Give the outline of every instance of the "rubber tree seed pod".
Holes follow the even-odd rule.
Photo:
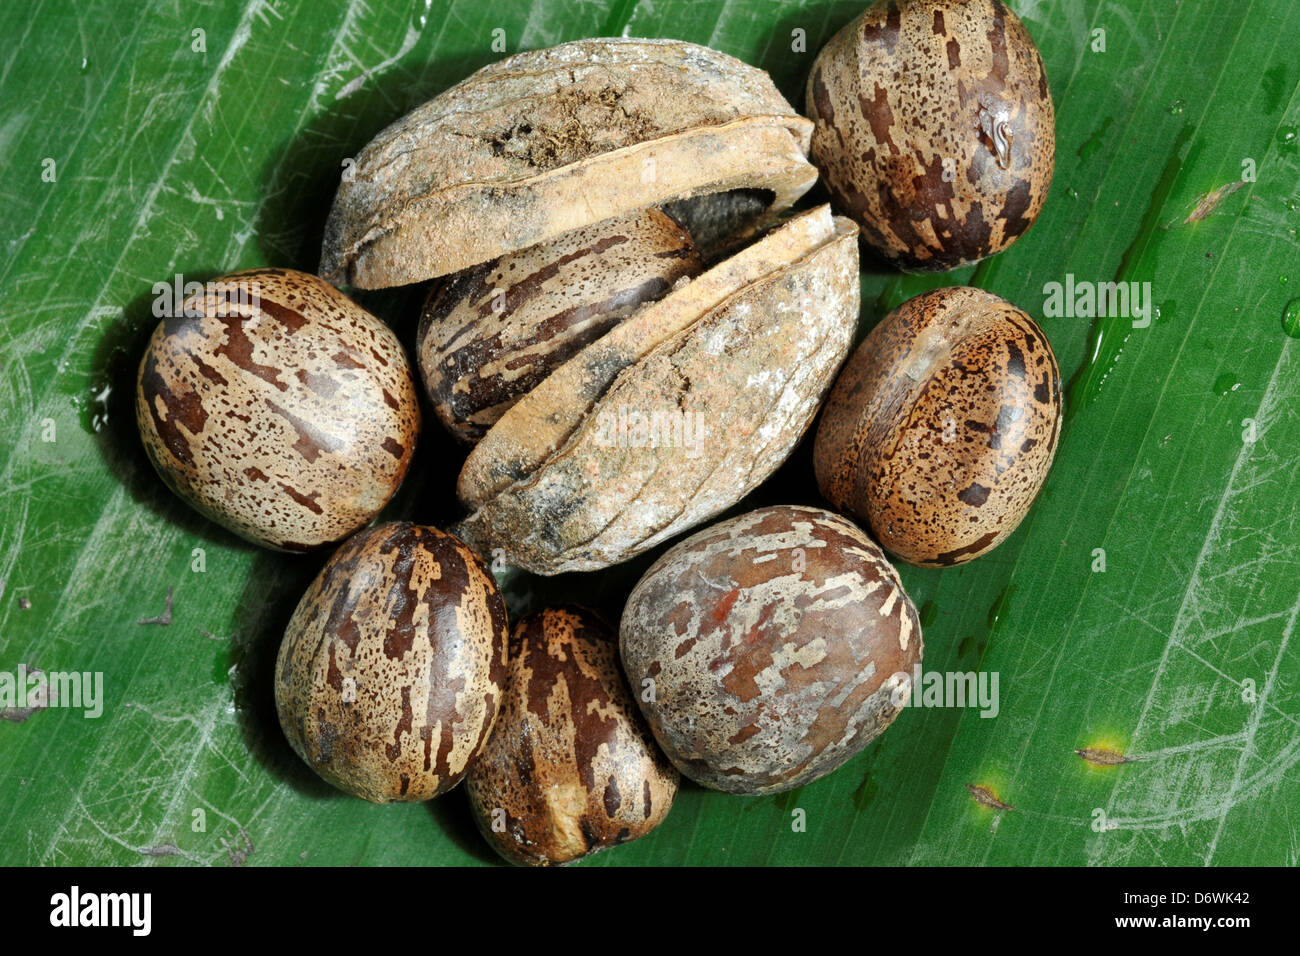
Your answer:
[[[948,287],[910,299],[884,318],[870,333],[844,367],[826,403],[813,448],[819,489],[835,506],[864,520],[883,547],[904,560],[921,566],[946,566],[966,562],[993,549],[1015,530],[1039,492],[1051,467],[1059,438],[1063,408],[1059,370],[1047,336],[1027,314],[1001,298],[973,287]]]
[[[597,339],[646,302],[663,297],[681,277],[696,275],[702,268],[694,242],[681,226],[661,211],[649,209],[572,231],[558,238],[465,270],[435,285],[426,304],[419,329],[417,355],[427,389],[441,422],[461,440],[471,442],[479,440],[510,406],[585,345]]]
[[[249,541],[282,551],[304,551],[340,540],[370,522],[395,493],[409,467],[419,428],[419,405],[409,364],[397,337],[380,321],[314,275],[281,269],[259,269],[231,274],[214,281],[157,326],[138,369],[136,418],[146,452],[166,484],[195,509]]]
[[[625,607],[620,626],[620,654],[630,684],[654,688],[637,700],[660,747],[684,775],[707,787],[746,795],[790,790],[824,776],[847,761],[890,725],[910,696],[914,670],[922,661],[922,634],[916,610],[882,551],[848,520],[820,508],[781,506],[756,510],[697,532],[665,553],[637,583]]]
[[[860,223],[865,240],[898,266],[909,271],[947,270],[993,255],[1014,242],[1036,220],[1051,184],[1055,155],[1054,110],[1041,57],[1028,31],[1000,0],[880,0],[836,35],[820,53],[808,77],[806,110],[815,123],[810,151],[839,209]]]
[[[816,180],[806,157],[810,122],[796,114],[764,72],[704,47],[668,40],[601,39],[522,53],[483,69],[383,131],[362,153],[338,192],[326,231],[320,271],[331,280],[375,288],[445,276],[472,313],[433,336],[435,361],[453,360],[451,394],[481,382],[484,395],[449,416],[471,441],[485,426],[457,481],[457,496],[470,515],[454,529],[481,553],[540,574],[599,569],[628,559],[732,505],[779,466],[806,430],[852,340],[859,308],[856,226],[823,207],[786,219],[788,209]],[[508,265],[559,278],[589,260],[584,246],[566,251],[570,238],[604,236],[610,221],[661,208],[687,232],[707,269],[697,275],[651,277],[655,290],[630,314],[570,353],[567,318],[544,330],[533,319],[496,340],[483,262],[503,292],[516,287]],[[553,283],[542,324],[590,305],[573,283]],[[564,349],[555,362],[533,363],[532,339]],[[621,265],[610,289],[646,284]],[[518,373],[522,393],[496,387]],[[429,376],[437,404],[448,387]]]
[[[677,790],[678,774],[654,743],[619,669],[615,636],[595,613],[575,606],[537,611],[517,623],[511,637],[509,670],[500,716],[483,754],[465,780],[474,818],[487,841],[508,861],[530,865],[562,864],[646,835],[667,817]]]
[[[299,603],[280,646],[275,669],[275,700],[282,728],[294,751],[328,782],[349,793],[377,803],[426,800],[450,790],[461,780],[485,745],[499,709],[506,670],[508,629],[504,601],[491,574],[477,555],[454,536],[430,527],[394,522],[376,526],[351,538],[332,556]]]

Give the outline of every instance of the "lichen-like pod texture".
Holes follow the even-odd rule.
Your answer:
[[[858,221],[866,241],[901,268],[913,271],[947,270],[1000,252],[1026,231],[1037,218],[1051,184],[1055,152],[1054,110],[1041,57],[1024,24],[999,0],[880,0],[836,35],[819,54],[808,79],[806,110],[815,123],[810,152],[840,211]]]
[[[922,636],[918,614],[883,552],[846,518],[815,507],[780,506],[760,509],[707,528],[673,547],[646,572],[628,599],[620,625],[621,658],[630,684],[649,688],[637,698],[658,743],[682,773],[704,786],[740,794],[772,793],[801,786],[838,768],[889,726],[910,695],[914,667],[922,661]]]
[[[281,551],[304,551],[340,540],[370,522],[395,493],[409,467],[420,424],[419,404],[409,363],[398,339],[386,325],[316,276],[284,269],[261,269],[230,274],[215,281],[157,326],[139,368],[136,401],[137,422],[147,454],[166,484],[198,511],[249,541]]]
[[[377,526],[351,538],[331,558],[297,606],[281,644],[275,669],[275,699],[281,725],[292,747],[321,777],[345,791],[375,803],[426,800],[448,791],[460,781],[485,745],[500,707],[506,670],[508,631],[504,601],[486,565],[456,537],[433,528],[395,521]]]
[[[465,780],[474,818],[485,838],[509,862],[530,865],[563,864],[646,835],[667,817],[678,787],[678,773],[657,748],[620,671],[615,633],[593,612],[576,606],[537,611],[517,623],[511,637],[509,671],[500,715],[484,753]]]
[[[800,215],[634,315],[569,360],[503,415],[468,457],[458,482],[458,496],[474,511],[457,529],[481,553],[501,552],[506,562],[542,574],[598,569],[623,561],[723,511],[764,480],[785,460],[805,432],[850,347],[860,308],[856,226],[822,206]]]
[[[1015,530],[1041,489],[1057,448],[1063,409],[1060,375],[1048,338],[1030,316],[1002,298],[972,287],[948,287],[910,299],[881,320],[846,363],[826,402],[814,445],[815,472],[822,494],[837,507],[865,521],[878,541],[893,554],[916,565],[941,567],[966,562],[993,549]]]
[[[370,289],[405,284],[455,272],[605,220],[686,197],[744,189],[765,191],[771,210],[786,209],[814,184],[817,172],[806,159],[811,124],[786,102],[765,72],[707,47],[673,40],[607,38],[575,41],[547,49],[522,52],[485,67],[383,130],[361,153],[340,187],[326,225],[320,273],[331,281]]]

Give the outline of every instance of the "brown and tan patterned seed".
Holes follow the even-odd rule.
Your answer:
[[[899,267],[913,271],[947,270],[1000,252],[1026,231],[1036,219],[1051,185],[1055,151],[1054,110],[1041,57],[1027,29],[1000,0],[880,0],[836,35],[819,54],[808,79],[806,109],[815,123],[811,153],[839,209],[859,222],[865,239]]]
[[[506,669],[508,631],[504,601],[485,563],[457,538],[434,528],[393,521],[354,535],[332,556],[299,603],[281,643],[275,669],[275,699],[281,725],[294,751],[327,781],[345,791],[375,803],[427,800],[455,787],[484,748],[501,704]]]
[[[487,745],[465,780],[474,818],[485,838],[509,862],[529,865],[560,865],[644,836],[663,821],[670,809],[678,787],[678,773],[655,745],[619,668],[615,634],[598,616],[582,607],[565,607],[536,611],[516,624],[510,642],[510,661],[500,715]]]
[[[847,362],[825,405],[814,447],[815,469],[820,490],[835,506],[864,520],[885,549],[912,564],[943,567],[964,562],[995,548],[1017,527],[1042,487],[1057,448],[1062,414],[1060,375],[1053,351],[1044,333],[1027,314],[999,297],[975,288],[951,287],[912,298],[884,318]]]
[[[143,444],[157,471],[172,490],[203,514],[250,541],[277,550],[303,551],[340,540],[371,521],[395,493],[409,466],[419,428],[419,405],[410,368],[400,342],[387,326],[316,276],[284,269],[258,269],[226,275],[186,301],[176,316],[164,319],[155,330],[139,368],[136,409]]]
[[[816,507],[779,506],[761,509],[709,527],[673,547],[648,570],[632,592],[621,619],[621,659],[631,685],[648,687],[637,699],[660,746],[683,774],[706,786],[734,793],[757,794],[793,789],[829,773],[856,754],[891,724],[910,695],[913,670],[922,660],[922,634],[916,610],[883,552],[847,519]]]
[[[463,441],[476,442],[518,398],[540,383],[550,372],[646,302],[662,298],[679,278],[697,274],[702,267],[692,239],[673,219],[654,208],[571,231],[558,238],[462,271],[435,285],[426,304],[419,329],[417,354],[426,387],[441,422]]]

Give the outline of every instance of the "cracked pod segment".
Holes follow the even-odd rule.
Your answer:
[[[817,178],[806,156],[811,125],[784,101],[765,73],[713,50],[675,41],[585,40],[519,55],[485,68],[377,136],[340,187],[326,235],[321,272],[332,280],[371,288],[443,277],[432,289],[419,336],[421,371],[440,418],[461,440],[478,441],[459,476],[458,496],[471,514],[456,530],[479,552],[541,574],[598,569],[627,559],[727,508],[776,469],[804,433],[849,347],[859,308],[856,226],[824,207],[786,220],[788,208]]]
[[[422,316],[417,339],[418,363],[435,411],[444,426],[465,443],[478,441],[511,405],[585,345],[597,339],[645,303],[663,297],[681,277],[698,275],[702,268],[694,241],[676,221],[659,209],[648,209],[572,231],[556,239],[463,271],[434,285]]]
[[[711,195],[730,194],[758,200],[742,217],[752,226],[766,214],[786,209],[816,181],[816,171],[806,160],[812,123],[795,113],[764,72],[717,51],[673,40],[593,39],[521,53],[484,68],[382,131],[362,152],[340,187],[326,227],[320,272],[328,280],[368,289],[402,285],[453,273],[635,210]],[[677,209],[702,232],[731,232],[731,222],[718,223],[719,206],[705,203]]]
[[[823,206],[789,220],[753,244],[637,312],[571,358],[505,412],[469,455],[459,478],[458,495],[472,513],[456,530],[482,553],[497,553],[508,563],[542,574],[598,569],[626,560],[723,511],[763,481],[785,460],[808,427],[851,344],[859,309],[857,229]]]
[[[620,625],[620,654],[630,686],[643,689],[637,701],[662,749],[683,774],[704,786],[733,793],[760,794],[790,790],[826,775],[858,753],[893,722],[911,692],[912,674],[923,658],[919,617],[897,574],[878,546],[848,520],[817,507],[779,506],[756,510],[700,531],[666,552],[643,576],[628,599]]]

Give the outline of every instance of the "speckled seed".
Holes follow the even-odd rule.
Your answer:
[[[642,304],[663,297],[680,277],[697,275],[702,266],[690,236],[669,216],[653,208],[586,227],[459,273],[434,286],[425,308],[418,335],[418,358],[427,389],[441,422],[463,441],[475,442],[519,399],[586,344],[598,338]]]
[[[399,522],[380,525],[354,536],[334,554],[299,603],[283,638],[276,664],[275,697],[281,725],[293,749],[325,780],[352,794],[377,803],[426,800],[454,788],[482,750],[498,713],[506,669],[508,632],[505,606],[495,581],[482,561],[456,537],[432,528]]]
[[[589,610],[575,607],[544,609],[517,623],[510,642],[510,665],[500,717],[483,754],[465,779],[473,814],[484,837],[508,861],[531,865],[562,864],[645,835],[666,818],[678,788],[678,773],[656,748],[618,667],[615,638],[608,626]]]
[[[951,287],[913,298],[885,317],[846,363],[827,401],[815,441],[814,458],[819,488],[834,505],[865,520],[884,548],[913,565],[946,566],[970,560],[994,548],[1017,527],[1040,490],[1056,450],[1062,415],[1060,375],[1046,335],[1028,315],[999,297],[974,288]]]
[[[279,550],[302,551],[339,540],[371,521],[397,490],[409,466],[419,427],[419,408],[410,367],[398,339],[386,325],[317,277],[285,269],[260,269],[225,275],[201,295],[187,299],[176,316],[164,319],[154,332],[139,369],[136,410],[145,450],[167,485],[201,513],[252,542]]]
[[[682,773],[705,786],[736,793],[756,794],[788,790],[826,775],[856,754],[891,723],[910,694],[913,669],[923,658],[919,618],[892,565],[860,529],[838,515],[816,508],[783,506],[760,509],[713,526],[673,547],[650,568],[632,592],[620,623],[621,656],[630,684],[653,689],[637,698],[659,744]]]
[[[1051,184],[1055,154],[1054,111],[1041,58],[1028,31],[1000,0],[881,0],[838,33],[818,55],[807,84],[807,112],[815,123],[811,152],[840,210],[860,222],[865,239],[902,268],[920,271],[946,270],[998,253],[1026,231],[1037,217]]]

